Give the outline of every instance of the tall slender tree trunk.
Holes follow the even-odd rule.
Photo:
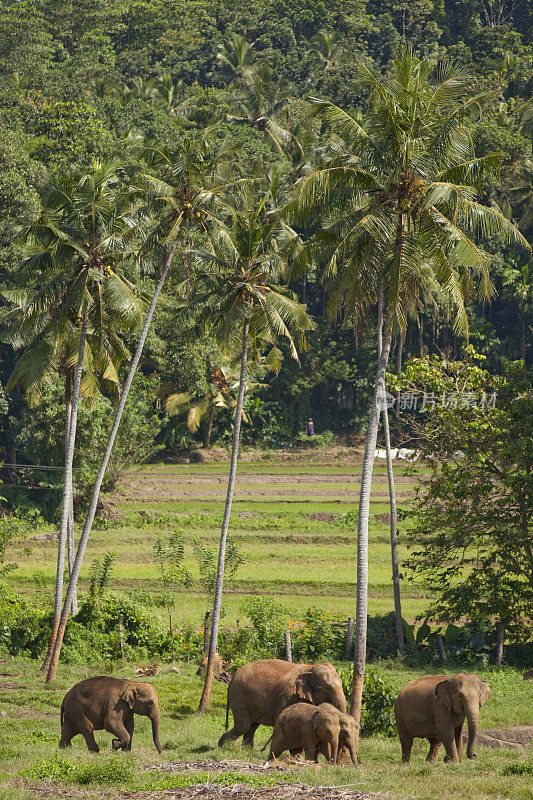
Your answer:
[[[423,328],[421,319],[418,313],[416,319],[418,328],[419,342],[419,352],[420,358],[423,358],[424,354]]]
[[[390,351],[391,339],[389,320],[385,319],[385,334],[379,359],[365,447],[360,492],[357,544],[357,588],[356,621],[353,682],[350,706],[350,713],[360,724],[363,687],[366,662],[367,619],[368,601],[368,535],[371,487],[380,412],[385,393],[385,373]],[[359,735],[357,731],[356,751],[357,752]]]
[[[71,487],[71,501],[69,513],[67,532],[67,556],[69,576],[69,583],[72,576],[72,572],[74,563],[75,555],[74,526],[73,493],[73,487]],[[70,611],[73,617],[78,613],[77,588],[75,588],[73,600],[72,601]]]
[[[212,426],[214,415],[215,407],[213,402],[210,407],[204,439],[203,447],[207,450],[210,446],[210,441]]]
[[[70,504],[67,527],[67,557],[69,580],[70,581],[75,554],[74,541],[74,522],[73,499],[73,477],[70,488]],[[65,459],[66,461],[69,436],[70,432],[72,385],[72,374],[67,370],[65,385],[65,401],[66,411],[65,434]],[[74,617],[78,612],[77,597],[76,591],[71,607],[71,613]]]
[[[505,632],[505,626],[503,622],[499,622],[496,627],[496,643],[495,662],[497,666],[501,666],[503,659],[504,644]]]
[[[390,531],[392,574],[395,615],[395,625],[399,652],[403,653],[405,649],[405,643],[402,619],[397,538],[397,517],[396,498],[391,446],[387,403],[383,401],[382,408],[383,429],[385,445],[389,492],[390,508]],[[378,301],[378,320],[377,341],[378,361],[381,355],[383,339],[383,296],[381,292]]]
[[[88,323],[88,309],[83,314],[81,327],[77,361],[72,388],[71,399],[67,394],[65,432],[66,437],[63,488],[58,544],[54,609],[50,639],[47,653],[41,669],[42,673],[50,669],[60,623],[63,600],[63,588],[68,525],[72,504],[72,485],[73,463],[75,445],[78,407]],[[73,596],[69,601],[67,608],[67,618],[72,604]]]
[[[74,596],[85,551],[94,520],[101,486],[107,467],[131,385],[139,363],[158,299],[169,271],[178,244],[176,239],[164,262],[160,278],[154,292],[140,336],[138,344],[122,391],[101,463],[95,480],[84,526],[80,537],[58,629],[54,648],[46,681],[53,682],[56,677],[59,658],[70,609]]]
[[[402,370],[402,366],[403,344],[403,336],[400,330],[399,337],[397,355],[397,374],[400,375]]]
[[[222,600],[224,573],[226,543],[233,497],[236,471],[246,376],[249,326],[248,318],[243,326],[240,380],[234,425],[231,460],[226,501],[220,539],[215,592],[211,624],[208,658],[205,680],[198,710],[201,713],[205,712],[209,703],[213,678],[215,656],[217,651],[219,624]]]

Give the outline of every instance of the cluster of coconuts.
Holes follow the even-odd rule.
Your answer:
[[[188,216],[188,217],[192,219],[201,220],[204,215],[201,211],[197,210],[196,211],[192,208],[192,204],[187,201],[183,203],[184,214]]]

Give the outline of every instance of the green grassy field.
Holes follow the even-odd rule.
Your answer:
[[[96,738],[101,750],[100,755],[88,754],[82,737],[75,737],[71,750],[58,752],[60,703],[67,689],[92,671],[75,667],[61,667],[57,683],[51,687],[44,685],[34,662],[9,659],[1,663],[0,703],[3,715],[0,719],[0,798],[7,800],[33,800],[38,797],[65,798],[169,797],[169,790],[200,783],[221,784],[249,783],[253,787],[288,782],[355,787],[359,790],[401,800],[464,800],[531,800],[533,764],[526,750],[494,750],[478,747],[476,761],[465,760],[460,764],[426,764],[427,742],[415,741],[411,763],[403,766],[398,739],[373,738],[360,740],[360,766],[340,767],[286,765],[283,770],[248,775],[236,768],[216,776],[202,768],[169,774],[156,766],[172,761],[204,762],[225,759],[262,763],[259,747],[270,736],[270,728],[259,728],[253,754],[232,742],[219,751],[216,744],[223,728],[226,687],[215,682],[210,709],[203,717],[195,713],[201,689],[201,681],[192,665],[180,664],[178,674],[163,668],[160,674],[150,679],[158,689],[162,714],[161,731],[163,753],[159,757],[152,743],[149,720],[137,717],[133,748],[131,753],[111,752],[111,735],[97,731]],[[489,681],[493,696],[482,711],[483,727],[525,723],[533,718],[533,699],[530,686],[516,671],[506,669],[481,674]],[[385,670],[398,688],[421,672],[391,666]],[[133,668],[114,673],[121,677],[133,677]]]
[[[272,594],[298,611],[317,604],[328,610],[353,616],[355,608],[356,519],[346,525],[341,516],[357,510],[361,463],[359,451],[338,451],[291,459],[285,454],[239,465],[230,532],[239,543],[246,560],[225,595],[228,622],[238,617],[238,604],[244,594]],[[152,548],[156,537],[166,531],[183,529],[186,542],[186,566],[195,577],[199,574],[192,555],[191,536],[196,535],[203,544],[217,548],[228,466],[224,462],[193,465],[148,465],[129,474],[111,498],[125,517],[93,531],[80,581],[83,589],[92,559],[110,550],[116,554],[113,583],[115,587],[157,591],[160,587]],[[375,517],[389,511],[385,466],[377,464],[371,506],[369,613],[385,613],[393,609],[388,523]],[[24,541],[16,542],[18,569],[13,575],[14,584],[26,592],[43,591],[43,602],[50,602],[55,573],[56,551],[55,541],[34,541],[32,532]],[[206,602],[196,583],[188,590],[181,590],[176,605],[176,623],[201,620]],[[427,606],[423,585],[403,584],[403,614],[411,620]],[[404,465],[396,470],[399,507],[409,502],[415,487],[416,477],[404,475]],[[400,556],[404,554],[400,528]],[[51,525],[41,532],[53,532]]]
[[[215,682],[210,710],[202,717],[195,713],[202,686],[194,665],[180,664],[177,674],[164,665],[153,679],[161,698],[163,754],[159,757],[151,741],[149,721],[138,717],[132,753],[111,753],[110,736],[102,731],[95,736],[103,751],[97,756],[88,753],[79,736],[70,751],[59,753],[59,707],[64,693],[76,681],[105,670],[122,677],[133,677],[133,665],[60,666],[57,685],[45,686],[36,662],[6,658],[0,662],[0,800],[27,800],[37,798],[135,798],[174,797],[172,790],[201,783],[212,786],[246,783],[253,787],[274,785],[283,782],[344,786],[399,800],[506,800],[532,800],[533,766],[528,750],[494,750],[478,747],[478,759],[457,764],[425,764],[426,742],[416,741],[411,765],[401,765],[398,739],[361,739],[359,767],[287,765],[283,770],[250,774],[236,769],[219,774],[206,771],[201,762],[228,759],[261,763],[259,749],[250,754],[234,743],[219,751],[216,744],[223,729],[226,687]],[[298,612],[314,605],[348,615],[355,611],[355,517],[343,517],[357,509],[361,453],[351,450],[294,457],[272,455],[240,464],[230,533],[238,540],[247,559],[226,591],[227,622],[239,617],[239,601],[248,594],[274,596]],[[111,588],[161,591],[153,556],[155,536],[178,529],[185,531],[187,567],[198,576],[190,542],[195,534],[203,544],[217,546],[228,465],[211,463],[202,465],[151,465],[131,472],[111,498],[121,516],[94,529],[80,583],[84,589],[91,560],[110,550],[117,555]],[[393,608],[388,525],[384,514],[388,511],[385,467],[378,463],[374,479],[371,511],[369,613],[387,613]],[[482,710],[481,725],[484,729],[533,723],[533,682],[524,681],[519,671],[505,669],[485,672],[493,697]],[[49,525],[12,544],[5,560],[20,563],[10,578],[18,588],[50,605],[56,558],[56,542],[35,540],[32,536],[55,531]],[[190,590],[178,592],[175,622],[201,622],[207,602],[197,582]],[[423,585],[403,583],[402,592],[404,617],[414,619],[428,604]],[[380,665],[398,691],[410,679],[422,673],[395,663]],[[397,468],[399,506],[407,506],[418,478]],[[196,769],[169,774],[156,766],[178,760],[200,763]],[[260,728],[256,741],[261,744],[271,733]],[[406,553],[400,524],[400,557]]]

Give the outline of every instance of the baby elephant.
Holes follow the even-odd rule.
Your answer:
[[[294,754],[304,751],[306,759],[317,762],[320,751],[329,763],[336,763],[339,746],[347,746],[354,764],[356,763],[355,748],[356,722],[352,717],[341,712],[329,703],[323,703],[318,706],[301,702],[292,705],[283,710],[274,725],[269,760],[276,758],[287,749]]]
[[[462,730],[466,716],[468,723],[467,758],[475,758],[474,749],[479,717],[479,710],[491,696],[488,684],[475,674],[459,673],[452,677],[441,675],[425,676],[410,682],[400,692],[394,707],[397,728],[402,748],[402,761],[409,762],[414,738],[427,738],[430,744],[430,748],[426,761],[433,761],[437,759],[440,747],[443,742],[446,750],[445,762],[452,761],[459,762],[462,758]]]
[[[94,738],[93,731],[103,729],[116,736],[112,743],[113,749],[130,750],[134,727],[134,713],[150,717],[152,725],[153,740],[158,752],[162,752],[159,735],[160,715],[156,690],[151,684],[100,676],[85,680],[72,687],[63,699],[61,710],[61,733],[60,748],[70,747],[73,736],[83,734],[89,751],[99,752],[99,748]]]

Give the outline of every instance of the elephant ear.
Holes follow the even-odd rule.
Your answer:
[[[484,680],[480,680],[480,693],[479,704],[480,708],[490,699],[491,695],[490,689],[488,685]]]
[[[312,686],[312,677],[310,671],[305,673],[301,673],[296,680],[294,692],[302,701],[313,703]]]
[[[317,710],[313,716],[312,719],[312,727],[314,732],[317,733],[320,722],[321,711]]]
[[[128,688],[122,693],[121,697],[124,701],[129,707],[131,710],[134,707],[137,696],[137,691],[133,688]]]
[[[445,706],[450,712],[452,711],[453,703],[452,697],[450,689],[451,689],[450,682],[449,680],[445,680],[438,683],[435,688],[435,695]]]

